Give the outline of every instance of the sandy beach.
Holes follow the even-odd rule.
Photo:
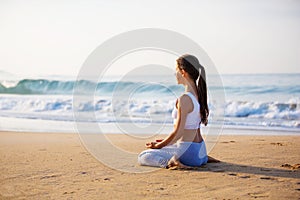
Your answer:
[[[1,165],[0,184],[0,199],[257,199],[300,199],[300,172],[299,168],[300,160],[300,136],[268,136],[224,135],[219,138],[218,142],[210,153],[210,155],[222,161],[221,163],[210,163],[195,170],[173,170],[161,169],[146,173],[128,173],[112,169],[104,165],[88,152],[81,142],[77,134],[5,132],[0,132],[0,159]],[[125,142],[129,139],[123,135],[112,134],[108,137],[122,148],[137,152],[144,150],[144,141],[134,142]]]

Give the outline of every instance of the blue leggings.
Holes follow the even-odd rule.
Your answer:
[[[173,156],[181,162],[182,164],[190,166],[200,166],[207,163],[208,157],[207,158],[206,146],[204,141],[200,142],[202,143],[186,142],[178,142],[176,143],[177,144],[169,145],[160,149],[149,149],[144,151],[139,154],[138,159],[139,164],[142,165],[150,166],[159,167],[165,168],[167,166],[168,162]]]

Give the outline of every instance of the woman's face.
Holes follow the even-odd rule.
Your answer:
[[[175,73],[176,79],[178,84],[182,84],[183,82],[182,70],[178,67],[178,64],[176,67],[176,72]]]

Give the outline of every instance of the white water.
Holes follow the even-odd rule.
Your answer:
[[[112,132],[120,132],[116,125],[120,123],[133,123],[142,126],[159,126],[164,123],[168,128],[164,131],[172,130],[171,113],[177,96],[183,92],[183,88],[172,82],[152,84],[142,84],[129,99],[113,99],[112,95],[116,85],[125,93],[140,83],[130,82],[108,82],[102,83],[80,82],[83,88],[89,89],[96,87],[95,98],[91,101],[82,102],[74,108],[73,101],[73,86],[75,82],[71,80],[67,81],[47,79],[33,80],[1,80],[0,90],[0,104],[1,130],[35,131],[54,132],[73,132],[77,130],[74,124],[74,111],[79,112],[81,117],[78,121],[82,123],[97,123],[106,128],[105,131]],[[209,102],[211,116],[210,121],[211,126],[224,123],[226,128],[277,130],[300,132],[300,75],[226,75],[222,77],[224,84],[223,88],[214,84],[213,77],[208,77],[208,87],[211,92],[225,89],[226,100],[223,105],[217,105],[224,110],[224,117],[215,117],[218,111],[214,109],[217,103]],[[95,114],[95,118],[89,118],[91,112]]]

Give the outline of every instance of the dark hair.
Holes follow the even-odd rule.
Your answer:
[[[208,118],[209,112],[207,101],[207,90],[206,79],[206,75],[204,67],[200,64],[198,60],[195,56],[187,54],[180,56],[176,61],[179,68],[180,69],[185,70],[194,81],[195,84],[197,88],[198,97],[199,105],[200,103],[200,108],[201,122],[206,126],[208,122]],[[197,78],[198,80],[198,84],[196,84]],[[200,73],[200,78],[199,76]]]

